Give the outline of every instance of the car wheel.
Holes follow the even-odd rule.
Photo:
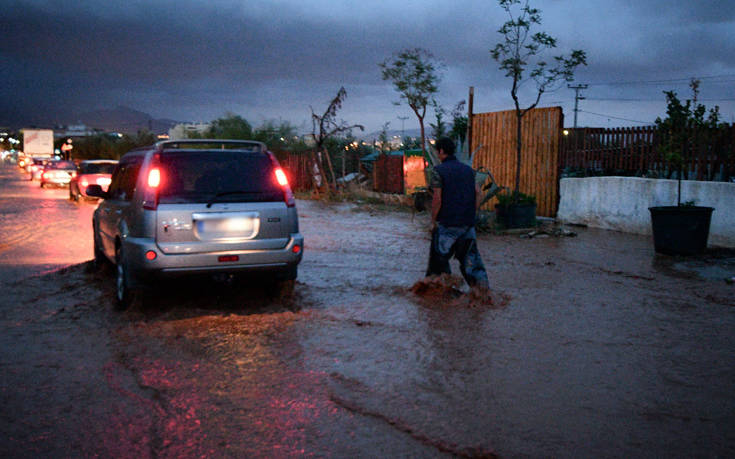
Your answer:
[[[269,290],[270,296],[281,301],[287,301],[292,299],[295,288],[295,280],[297,277],[297,267],[290,267],[292,268],[287,268],[277,274],[274,280],[270,283]]]
[[[116,305],[118,310],[126,310],[131,306],[135,299],[135,292],[130,288],[129,281],[129,272],[126,264],[122,247],[118,246],[116,250],[116,257],[115,255],[116,267],[115,275],[116,283]]]
[[[296,265],[292,267],[286,268],[277,275],[277,280],[282,281],[292,281],[296,279],[298,274],[298,269]]]

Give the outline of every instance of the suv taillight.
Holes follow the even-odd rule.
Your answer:
[[[148,172],[148,176],[146,177],[144,197],[143,198],[143,205],[144,209],[153,210],[157,210],[158,200],[158,193],[161,182],[161,172],[159,168],[154,165]]]
[[[295,199],[291,189],[290,188],[287,177],[285,173],[282,168],[278,167],[275,170],[275,176],[278,183],[283,190],[284,196],[284,200],[288,208],[289,207],[295,207]]]

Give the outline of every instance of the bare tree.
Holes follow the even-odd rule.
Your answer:
[[[433,95],[437,93],[440,80],[439,71],[444,65],[435,60],[430,52],[420,48],[402,50],[379,65],[381,67],[383,80],[390,80],[395,88],[413,111],[419,120],[421,133],[421,149],[426,152],[424,120],[427,106],[433,101]],[[401,104],[397,101],[396,106]]]
[[[532,26],[541,24],[540,10],[530,7],[528,0],[498,0],[499,4],[508,14],[509,18],[498,31],[502,36],[502,41],[491,50],[492,57],[500,64],[499,69],[506,71],[506,76],[511,77],[513,81],[511,93],[515,106],[517,121],[517,155],[514,200],[517,204],[520,194],[520,178],[522,139],[522,119],[524,115],[537,106],[543,93],[553,88],[557,82],[572,81],[575,68],[580,65],[586,65],[586,53],[581,50],[572,50],[568,57],[561,55],[553,57],[553,65],[549,65],[542,57],[544,51],[556,48],[556,39],[544,32],[531,33]],[[528,76],[535,81],[537,91],[533,103],[524,109],[521,108],[518,92],[524,81],[524,73],[528,67],[531,71]]]
[[[336,189],[336,179],[329,155],[325,145],[327,140],[337,135],[345,132],[349,133],[352,129],[357,128],[364,132],[364,126],[359,124],[349,125],[343,120],[337,121],[337,112],[342,106],[342,104],[347,94],[345,88],[341,87],[336,95],[332,100],[323,114],[319,115],[315,113],[313,107],[310,107],[312,115],[312,137],[315,143],[316,149],[312,159],[314,165],[313,178],[318,174],[325,178],[324,170],[325,171],[323,160],[326,160],[331,175],[333,188]],[[315,178],[315,184],[318,191],[321,187]]]

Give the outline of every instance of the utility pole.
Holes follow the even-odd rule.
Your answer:
[[[397,116],[398,119],[402,121],[402,125],[401,144],[403,146],[403,150],[405,151],[405,147],[404,128],[404,124],[405,120],[409,118],[408,116]]]
[[[578,100],[585,100],[585,97],[580,95],[580,90],[589,88],[587,84],[580,84],[578,85],[568,85],[568,88],[575,90],[575,96],[574,119],[574,128],[576,133],[577,124],[578,104]]]
[[[474,92],[474,88],[472,85],[469,89],[468,102],[468,121],[466,138],[467,140],[467,151],[470,158],[472,156],[473,148],[472,150],[473,132],[472,126],[473,122],[473,114]]]

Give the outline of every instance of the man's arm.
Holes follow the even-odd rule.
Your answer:
[[[431,223],[432,229],[435,228],[439,212],[441,208],[442,201],[441,188],[433,188],[433,194],[431,212]]]

